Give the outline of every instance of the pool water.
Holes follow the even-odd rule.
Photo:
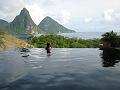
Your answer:
[[[10,49],[4,52],[0,52],[0,90],[119,90],[120,88],[120,69],[119,58],[112,58],[113,56],[107,54],[103,54],[103,51],[101,51],[97,48],[69,48],[53,48],[52,51],[51,55],[47,55],[45,49],[33,48],[35,49],[30,49],[30,52],[26,53],[21,53],[19,49]],[[26,55],[30,55],[26,57],[21,57]],[[114,61],[111,61],[111,57],[112,59]]]

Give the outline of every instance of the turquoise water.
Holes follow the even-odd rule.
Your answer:
[[[85,49],[79,48],[67,48],[69,49],[63,48],[62,49],[58,48],[52,49],[52,53],[51,56],[47,56],[45,49],[40,49],[36,48],[34,49],[30,49],[30,53],[22,53],[17,49],[11,49],[7,51],[3,52],[0,53],[0,90],[119,90],[120,88],[120,69],[119,58],[113,58],[111,59],[117,62],[109,62],[109,60],[112,56],[111,55],[113,54],[108,55],[104,53],[105,56],[102,55],[102,51],[98,49],[90,48],[92,49],[86,48]],[[26,57],[21,57],[24,55],[28,55],[30,56]]]

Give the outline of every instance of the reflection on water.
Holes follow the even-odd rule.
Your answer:
[[[111,49],[106,49],[108,50],[103,50],[102,57],[102,61],[103,67],[114,67],[120,60],[120,51],[119,50]]]
[[[65,48],[53,48],[52,51],[51,56],[47,56],[45,49],[33,48],[35,49],[30,49],[30,52],[26,53],[20,53],[18,49],[11,49],[4,53],[0,53],[0,88],[3,84],[6,87],[0,89],[1,90],[119,90],[120,88],[120,79],[119,81],[120,75],[120,69],[119,62],[116,67],[112,67],[106,68],[101,65],[101,59],[100,55],[101,51],[99,49],[79,48],[63,49]],[[111,62],[108,58],[111,58],[112,55],[107,53],[104,50],[103,55],[103,61],[107,59],[107,60]],[[27,57],[21,57],[24,55],[30,55]],[[5,82],[9,84],[6,86]],[[115,60],[120,60],[116,58]],[[27,67],[28,68],[30,69],[28,71]],[[116,54],[112,56],[116,56]]]
[[[21,56],[20,56],[18,52],[15,51],[17,51],[15,48],[14,50],[10,50],[3,52],[0,53],[0,88],[4,87],[4,86],[9,84],[10,83],[15,81],[25,76],[26,75],[28,70],[26,66],[24,61],[23,61]]]

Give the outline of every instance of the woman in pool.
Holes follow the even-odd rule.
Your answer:
[[[46,49],[48,55],[50,55],[51,51],[51,44],[49,43],[47,43],[47,45],[45,49]]]

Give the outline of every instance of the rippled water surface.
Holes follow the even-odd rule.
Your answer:
[[[103,67],[104,65],[103,60],[101,57],[102,50],[101,52],[99,49],[84,49],[80,48],[72,49],[63,49],[53,49],[52,52],[51,56],[47,56],[46,53],[45,49],[40,49],[34,48],[36,49],[30,49],[30,53],[22,53],[17,49],[11,49],[7,51],[3,52],[0,53],[0,90],[119,90],[120,88],[120,64],[116,63],[114,67]],[[30,55],[27,57],[23,57],[21,56],[26,56],[24,55]]]

